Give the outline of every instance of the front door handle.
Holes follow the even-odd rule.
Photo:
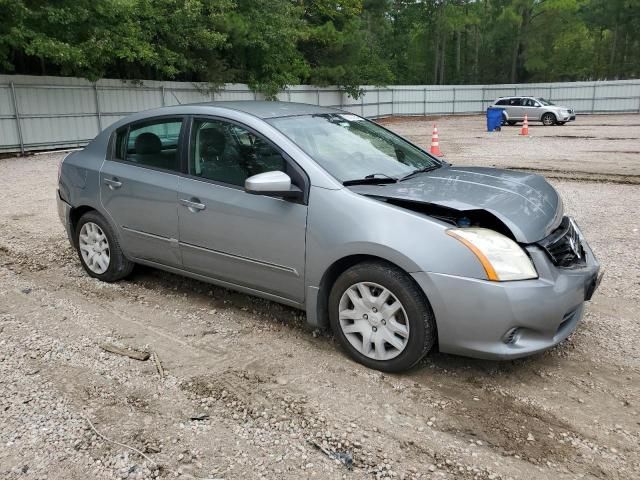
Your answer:
[[[193,199],[180,199],[180,203],[185,206],[191,211],[194,213],[205,209],[207,207],[202,203],[201,203],[199,199],[195,198],[191,198]]]
[[[122,186],[122,182],[121,182],[116,178],[111,179],[107,178],[104,179],[104,183],[112,190],[119,188]]]

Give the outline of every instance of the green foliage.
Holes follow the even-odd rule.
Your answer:
[[[289,84],[339,85],[354,98],[360,95],[362,85],[446,83],[450,84],[630,78],[640,76],[640,0],[48,0],[0,0],[0,72],[78,76],[94,80],[103,77],[134,79],[168,79],[209,82],[213,88],[227,82],[243,82],[272,99]]]

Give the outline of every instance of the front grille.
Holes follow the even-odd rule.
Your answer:
[[[559,227],[547,237],[538,243],[547,253],[554,264],[560,267],[567,267],[580,266],[585,264],[585,252],[574,223],[569,217],[564,217]]]

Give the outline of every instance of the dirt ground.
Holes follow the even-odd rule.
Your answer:
[[[518,136],[515,126],[493,134],[484,132],[482,117],[438,118],[441,147],[450,163],[537,169],[547,173],[563,196],[567,212],[576,217],[607,273],[575,335],[549,352],[519,361],[490,362],[432,353],[415,370],[399,375],[380,374],[348,360],[329,333],[308,331],[302,313],[282,306],[148,268],[138,268],[129,280],[114,284],[103,284],[85,275],[57,217],[54,198],[58,153],[0,160],[0,479],[103,479],[117,478],[314,479],[416,478],[507,479],[640,478],[640,252],[640,186],[640,116],[580,116],[578,122],[560,127],[530,126],[531,138]],[[422,145],[429,145],[433,119],[392,119],[384,123]],[[100,350],[103,342],[157,353],[165,373],[161,378],[153,360],[137,361]]]

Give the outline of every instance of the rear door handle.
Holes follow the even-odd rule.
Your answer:
[[[206,208],[205,204],[201,203],[199,199],[195,198],[191,199],[180,199],[180,203],[185,206],[191,211],[195,213],[196,212],[203,210]]]
[[[104,182],[109,188],[113,190],[121,187],[122,186],[122,182],[121,182],[116,178],[110,179],[105,177]]]

